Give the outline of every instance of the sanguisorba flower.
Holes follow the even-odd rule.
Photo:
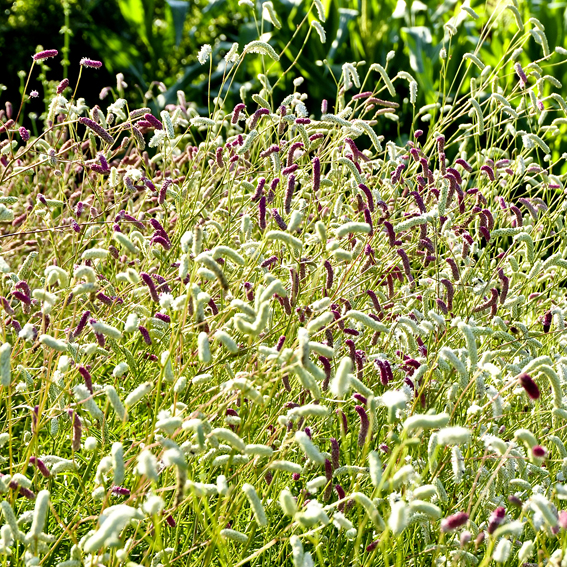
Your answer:
[[[201,48],[197,56],[197,58],[200,64],[203,65],[208,61],[210,56],[211,56],[212,50],[211,46],[208,44],[204,44]]]
[[[32,57],[34,61],[40,61],[49,58],[55,57],[58,55],[58,51],[55,49],[51,49],[49,50],[44,50],[33,55]]]
[[[518,378],[520,384],[524,389],[529,397],[533,400],[537,400],[540,396],[540,392],[539,388],[535,382],[528,373],[521,373]]]
[[[58,85],[56,90],[57,94],[61,94],[68,86],[69,88],[69,80],[68,78],[64,78]]]
[[[102,66],[102,62],[100,61],[94,60],[87,58],[82,58],[80,61],[80,65],[84,67],[93,68],[101,68]]]
[[[464,525],[469,520],[469,515],[464,512],[458,512],[458,513],[451,515],[441,521],[441,528],[442,532],[446,532],[455,530]]]

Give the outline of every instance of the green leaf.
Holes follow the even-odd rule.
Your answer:
[[[402,34],[409,51],[410,66],[415,72],[421,74],[424,72],[425,68],[423,56],[427,56],[432,42],[432,36],[429,28],[422,26],[409,27],[405,27],[401,29]]]
[[[97,52],[102,55],[105,65],[110,72],[116,72],[127,69],[132,70],[137,64],[142,65],[143,61],[141,55],[133,44],[117,34],[108,29],[101,30],[87,30],[86,35],[89,42]]]
[[[189,3],[184,0],[166,0],[167,3],[170,9],[173,21],[175,33],[175,43],[178,47],[182,38],[183,30],[189,7]]]
[[[126,21],[139,35],[147,46],[151,49],[151,36],[152,34],[151,29],[154,13],[154,4],[153,0],[117,0],[120,11]]]
[[[119,8],[125,20],[144,37],[145,41],[147,41],[147,37],[145,33],[144,16],[144,8],[142,0],[117,0]]]

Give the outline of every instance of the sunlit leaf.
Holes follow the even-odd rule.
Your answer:
[[[182,38],[183,30],[189,7],[189,3],[184,0],[166,0],[169,6],[173,20],[175,35],[175,43],[178,47]]]

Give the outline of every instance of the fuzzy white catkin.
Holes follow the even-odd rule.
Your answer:
[[[299,522],[302,527],[311,527],[320,522],[325,525],[329,524],[330,520],[320,503],[316,500],[310,500],[307,504],[304,510],[303,510],[295,516],[295,520]]]
[[[247,464],[251,458],[246,455],[228,455],[224,454],[226,455],[221,455],[215,458],[212,463],[212,467],[226,467],[230,462],[234,466]]]
[[[81,256],[82,260],[102,259],[106,259],[109,255],[109,251],[104,249],[96,248],[92,248],[84,251]]]
[[[364,494],[359,492],[352,493],[350,497],[363,507],[373,523],[375,527],[381,531],[385,530],[385,524],[376,507],[372,500]]]
[[[279,502],[284,514],[293,517],[297,512],[297,505],[295,499],[292,495],[288,489],[283,489],[280,493],[279,498]]]
[[[264,508],[260,499],[254,487],[250,484],[247,483],[242,486],[242,490],[247,498],[249,502],[255,518],[257,523],[261,527],[267,526],[267,519],[265,513]]]
[[[553,392],[554,406],[557,408],[561,408],[563,402],[562,401],[563,396],[562,392],[561,383],[559,377],[555,371],[551,366],[547,365],[542,365],[538,370],[547,377],[550,383]]]
[[[100,321],[91,323],[91,326],[94,332],[106,336],[115,340],[118,340],[122,338],[122,333],[116,328]]]
[[[172,416],[166,415],[157,420],[155,426],[156,430],[162,431],[168,435],[172,435],[178,428],[182,426],[182,421],[181,417],[177,416]]]
[[[341,398],[348,392],[350,385],[350,374],[352,371],[352,361],[350,357],[343,357],[339,364],[335,375],[332,379],[329,386],[332,394],[337,398]]]
[[[322,44],[326,43],[326,33],[324,28],[321,24],[321,23],[316,20],[311,21],[311,25],[315,30],[318,35],[320,40]]]
[[[7,500],[3,500],[0,504],[5,521],[9,525],[13,535],[14,539],[20,540],[23,539],[23,534],[20,532],[14,512],[10,504]]]
[[[281,241],[298,250],[301,251],[303,246],[302,241],[288,233],[282,231],[276,230],[268,231],[265,236],[266,240],[277,240]]]
[[[14,473],[16,474],[12,475],[11,480],[19,485],[29,489],[33,488],[32,487],[32,481],[29,479],[24,475],[20,473]]]
[[[139,318],[137,314],[133,313],[132,313],[130,314],[129,314],[126,320],[124,327],[124,332],[131,333],[137,330],[139,325]]]
[[[292,558],[294,567],[303,567],[304,563],[304,550],[303,545],[300,538],[296,535],[292,535],[289,539],[292,551]]]
[[[463,478],[465,471],[464,459],[462,454],[458,446],[453,446],[451,450],[451,461],[453,472],[453,478],[455,485],[460,484]]]
[[[50,348],[59,352],[66,352],[68,347],[66,342],[57,339],[47,334],[42,334],[39,338],[39,342]]]
[[[330,413],[329,408],[318,404],[308,404],[290,409],[287,415],[290,420],[293,420],[298,417],[304,417],[311,416],[324,417]]]
[[[380,65],[375,63],[370,66],[370,71],[377,71],[381,76],[391,96],[394,97],[396,93],[395,89],[385,69]]]
[[[146,395],[150,392],[153,386],[151,382],[145,382],[140,385],[131,392],[126,398],[124,402],[124,406],[128,409],[132,407],[142,399]]]
[[[14,540],[11,529],[9,525],[6,524],[0,528],[0,553],[8,553],[9,548],[14,544]]]
[[[185,485],[185,490],[190,492],[196,496],[200,498],[208,497],[213,496],[218,494],[217,488],[216,484],[208,484],[196,482],[188,480]]]
[[[175,382],[175,375],[172,364],[171,360],[170,351],[164,351],[161,355],[160,361],[162,366],[164,370],[164,380],[170,384]]]
[[[303,567],[315,567],[315,565],[311,552],[305,552],[304,554],[303,563]]]
[[[245,534],[236,530],[225,528],[220,531],[220,535],[224,538],[240,543],[247,543],[249,537]]]
[[[424,499],[429,498],[433,498],[437,493],[437,488],[432,484],[424,484],[414,489],[413,494],[415,498]]]
[[[233,447],[242,452],[244,452],[246,448],[246,445],[242,439],[235,433],[229,429],[223,428],[216,428],[211,431],[211,435],[219,439],[228,443]]]
[[[309,354],[310,350],[309,343],[309,334],[306,328],[300,327],[298,331],[299,354],[300,364],[305,367],[309,364]]]
[[[485,69],[486,65],[474,54],[472,53],[466,53],[463,55],[463,59],[469,60],[475,64],[481,71]]]
[[[79,279],[83,278],[89,283],[96,283],[96,273],[92,267],[84,265],[81,265],[74,269],[74,278]]]
[[[223,496],[228,494],[229,488],[226,477],[225,475],[219,475],[216,482],[218,495],[223,495]]]
[[[245,453],[250,456],[256,456],[268,458],[272,456],[274,452],[272,448],[266,445],[258,444],[248,444],[245,448]]]
[[[80,401],[82,406],[89,412],[94,419],[101,420],[103,419],[104,415],[92,397],[90,392],[87,387],[83,384],[77,384],[73,389],[76,398]]]
[[[317,493],[318,489],[324,487],[328,482],[326,476],[322,475],[310,480],[306,483],[306,487],[308,492],[313,493]]]
[[[335,353],[334,349],[328,346],[318,342],[310,341],[309,344],[309,349],[314,352],[320,355],[324,356],[328,358],[333,358]]]
[[[337,529],[343,529],[347,531],[353,529],[353,525],[351,521],[346,518],[342,512],[336,512],[333,516],[333,523]]]
[[[502,538],[497,544],[493,554],[493,558],[495,562],[500,563],[506,563],[510,557],[512,546],[511,542],[509,540]]]
[[[322,328],[328,325],[334,321],[334,315],[330,312],[325,312],[309,322],[306,328],[307,328],[308,333],[312,334],[315,333]]]
[[[442,413],[434,415],[426,414],[416,414],[408,418],[404,423],[403,428],[409,432],[413,431],[415,429],[435,429],[444,427],[449,421],[450,415],[446,413]]]
[[[286,289],[282,283],[279,279],[273,279],[261,294],[259,298],[259,302],[262,303],[270,301],[274,294],[278,294],[282,297],[287,297],[288,293]]]
[[[320,399],[321,395],[320,389],[311,371],[311,366],[309,367],[309,371],[305,369],[299,364],[295,364],[291,369],[299,379],[301,383],[304,388],[310,390],[312,394],[315,399]]]
[[[433,520],[436,520],[440,518],[442,513],[441,509],[433,503],[424,501],[422,500],[412,499],[409,504],[410,510],[415,513],[420,513],[426,515]],[[432,492],[431,496],[433,496],[436,492],[434,487],[432,487]],[[414,490],[414,497],[416,496],[416,492]]]
[[[538,443],[537,439],[532,432],[526,429],[519,429],[515,431],[514,436],[515,439],[520,441],[526,445],[529,449],[533,449]]]
[[[39,301],[43,301],[48,305],[52,306],[56,303],[57,297],[56,295],[49,292],[43,289],[36,288],[32,292],[32,297]]]
[[[271,23],[277,29],[281,29],[281,23],[278,18],[272,2],[269,0],[262,4],[263,10],[263,18]]]
[[[115,366],[113,370],[112,375],[116,378],[120,378],[129,370],[129,366],[126,362],[122,362]]]
[[[139,253],[140,251],[134,244],[126,234],[119,232],[114,232],[113,237],[126,251],[131,253],[135,255]]]
[[[42,490],[37,494],[31,528],[27,535],[27,539],[37,539],[43,531],[45,525],[49,503],[50,492],[47,490]]]
[[[359,311],[355,310],[349,310],[345,315],[345,316],[361,323],[365,326],[375,331],[382,332],[388,332],[389,328],[383,324],[376,321],[367,315]]]
[[[243,257],[230,247],[226,246],[219,245],[212,250],[212,254],[214,259],[221,258],[228,258],[236,264],[241,266],[245,265],[245,261]]]
[[[114,485],[120,486],[124,482],[125,473],[123,453],[123,448],[122,443],[118,442],[114,442],[111,448],[112,467],[114,474],[113,479]]]
[[[154,494],[150,493],[147,497],[142,506],[142,510],[150,516],[154,516],[160,514],[164,508],[165,504],[162,498]]]
[[[467,348],[467,352],[469,360],[469,370],[470,370],[476,367],[478,363],[478,354],[476,342],[476,339],[470,326],[462,322],[461,321],[458,325],[459,330],[463,333],[466,342]]]
[[[295,439],[298,444],[300,444],[308,458],[312,461],[322,466],[325,462],[325,457],[319,450],[315,445],[307,434],[303,431],[297,431],[295,434]]]
[[[173,124],[169,113],[167,110],[163,110],[160,114],[162,120],[165,127],[166,133],[169,139],[171,140],[175,137]]]
[[[532,540],[526,540],[522,545],[518,553],[518,558],[520,562],[526,562],[533,556],[535,547]]]
[[[12,348],[10,343],[4,343],[0,348],[0,384],[5,387],[9,387],[11,382],[11,348]]]
[[[291,473],[301,474],[303,471],[303,467],[296,463],[289,461],[281,460],[277,460],[270,463],[268,468],[271,470],[278,470]]]
[[[451,363],[461,376],[461,381],[465,387],[465,382],[468,382],[468,373],[466,368],[462,362],[452,349],[448,347],[442,347],[439,352],[440,358],[447,361]]]
[[[558,521],[551,507],[551,503],[543,496],[540,494],[533,494],[530,499],[534,506],[536,507],[543,517],[546,523],[552,528],[556,526]]]
[[[325,23],[326,19],[326,16],[324,6],[321,0],[314,0],[314,5],[316,9],[317,13],[317,16],[321,22]]]
[[[376,451],[371,451],[368,456],[370,478],[373,486],[376,488],[379,486],[382,478],[382,465],[380,457]]]
[[[441,429],[438,433],[437,441],[439,445],[459,445],[469,443],[471,439],[471,431],[466,428],[458,426],[453,427],[449,427]]]
[[[126,421],[127,417],[126,411],[115,388],[111,385],[107,385],[105,388],[105,392],[109,401],[117,416],[121,421]]]
[[[206,332],[200,332],[198,336],[198,355],[200,362],[207,363],[211,361],[211,357],[210,346],[208,336]]]
[[[148,450],[143,450],[137,457],[137,469],[138,474],[145,476],[154,482],[158,482],[157,461],[155,456]]]
[[[408,525],[410,514],[409,515],[410,510],[407,505],[402,499],[392,505],[390,515],[388,519],[388,526],[391,530],[394,536],[396,537],[400,535]]]
[[[69,276],[67,272],[61,268],[57,266],[48,266],[45,270],[46,282],[45,284],[46,286],[55,284],[58,281],[61,287],[66,288],[69,284]]]
[[[101,549],[109,541],[116,540],[123,529],[133,518],[142,518],[141,512],[133,508],[126,505],[117,505],[113,510],[106,518],[98,530],[85,541],[84,548],[85,553],[93,553]]]
[[[349,376],[350,380],[350,386],[357,392],[364,396],[369,397],[373,395],[373,391],[369,388],[360,380],[352,374]]]
[[[214,337],[216,341],[220,342],[230,353],[234,354],[239,351],[238,346],[235,340],[225,331],[220,330],[215,333]]]
[[[351,63],[347,63],[349,62],[343,64],[342,68],[343,72],[345,90],[349,90],[353,84],[358,88],[360,87],[360,78],[357,70],[355,66]]]

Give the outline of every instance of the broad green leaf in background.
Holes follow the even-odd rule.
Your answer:
[[[222,6],[226,4],[227,0],[209,0],[209,1],[202,11],[202,14],[205,14],[209,12],[213,12],[220,8]]]
[[[88,38],[94,49],[103,56],[105,66],[112,72],[117,72],[127,70],[132,72],[135,66],[135,62],[140,61],[140,54],[136,47],[119,35],[109,30],[105,30],[104,36],[100,38],[100,35],[95,33],[88,33]]]
[[[417,26],[413,27],[405,27],[400,29],[407,44],[409,52],[409,60],[412,70],[419,74],[423,74],[425,69],[424,62],[424,54],[427,58],[429,55],[429,49],[432,43],[432,35],[430,29],[424,26]]]
[[[143,40],[147,47],[151,49],[151,28],[154,15],[154,4],[153,0],[117,0],[117,2],[123,17],[138,33]]]
[[[438,58],[438,52],[439,48],[433,48],[431,32],[429,28],[421,26],[418,26],[409,28],[405,27],[400,30],[402,38],[409,52],[409,60],[411,68],[415,74],[417,79],[423,89],[427,104],[433,102],[437,99],[434,78],[434,65]]]
[[[189,7],[189,2],[182,0],[166,0],[171,12],[175,33],[175,45],[179,46],[182,38],[183,30]]]
[[[337,50],[346,39],[348,22],[357,17],[358,13],[356,10],[344,9],[339,9],[340,18],[336,36],[332,43],[328,56],[329,61],[332,61]]]

